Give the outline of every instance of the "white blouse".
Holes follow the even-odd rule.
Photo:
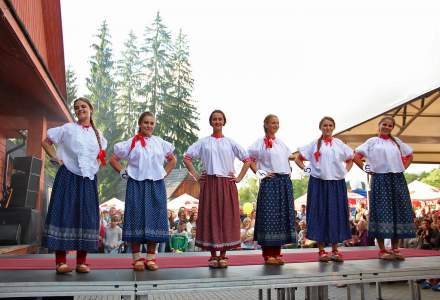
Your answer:
[[[266,147],[265,138],[260,138],[248,148],[248,152],[251,159],[255,161],[257,165],[257,169],[262,170],[269,172],[281,174],[290,174],[291,172],[290,164],[288,159],[292,152],[290,150],[284,142],[278,138],[273,139],[271,147],[270,146]]]
[[[405,171],[405,168],[403,164],[403,160],[412,156],[413,151],[411,147],[401,141],[399,138],[395,137],[394,138],[400,147],[400,149],[392,139],[388,138],[385,139],[380,137],[371,137],[364,143],[356,148],[356,154],[366,158],[366,164],[368,164],[372,173],[400,173]]]
[[[127,172],[130,177],[138,181],[142,181],[147,179],[155,181],[163,179],[166,175],[166,172],[164,168],[164,162],[172,157],[175,147],[170,143],[157,136],[145,137],[141,136],[145,142],[145,147],[143,147],[140,140],[136,140],[133,149],[132,146],[133,138],[118,143],[114,145],[114,155],[118,160],[122,159],[128,161]]]
[[[332,138],[330,143],[327,143],[322,139],[319,154],[317,153],[318,140],[315,140],[309,144],[298,149],[300,153],[301,159],[310,161],[311,176],[325,180],[340,180],[345,178],[347,171],[344,162],[352,159],[354,155],[353,150],[339,139],[337,138]]]
[[[237,158],[244,162],[250,161],[247,151],[244,149],[237,143],[231,139],[226,137],[217,138],[212,136],[208,136],[200,139],[197,142],[190,146],[184,156],[187,159],[200,159],[203,165],[203,170],[209,175],[216,175],[222,177],[226,177],[235,172],[234,165],[234,159]]]
[[[84,127],[76,123],[67,123],[62,126],[48,129],[47,134],[48,141],[57,145],[57,149],[56,150],[58,159],[62,160],[66,168],[71,172],[77,175],[93,180],[95,175],[99,170],[100,163],[97,159],[100,149],[95,133],[92,127]],[[99,133],[101,144],[103,151],[107,146],[107,141],[99,131]]]

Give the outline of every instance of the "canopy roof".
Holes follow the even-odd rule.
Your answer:
[[[437,188],[424,183],[416,180],[407,185],[410,193],[411,200],[416,201],[436,201],[440,199],[440,189]]]
[[[413,148],[414,152],[413,162],[418,163],[440,163],[440,87],[410,100],[402,102],[390,109],[349,128],[335,135],[351,147],[355,148],[369,138],[376,135],[378,131],[378,124],[381,118],[388,116],[394,117],[396,124],[392,132],[393,135],[398,137]]]
[[[193,207],[198,207],[199,201],[199,200],[195,198],[190,195],[185,193],[172,200],[167,203],[167,208],[170,210],[177,210],[181,207],[185,207],[186,209],[190,209]]]

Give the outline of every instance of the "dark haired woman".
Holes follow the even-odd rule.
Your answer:
[[[154,114],[145,111],[138,119],[139,130],[136,135],[128,140],[115,144],[114,153],[110,160],[111,166],[120,173],[122,178],[127,180],[123,231],[122,240],[131,243],[134,270],[142,271],[146,268],[153,271],[159,269],[156,260],[156,242],[168,242],[169,234],[167,214],[167,200],[164,179],[172,170],[177,162],[173,152],[175,146],[152,134],[156,124]],[[140,243],[147,243],[147,259],[141,258]],[[119,161],[122,159],[128,161],[126,170]],[[167,162],[164,168],[164,161]]]
[[[295,242],[293,186],[290,178],[291,168],[288,160],[292,153],[285,143],[275,136],[279,128],[279,121],[277,116],[273,115],[268,115],[264,120],[264,125],[265,137],[259,139],[248,149],[249,155],[252,161],[251,167],[254,172],[261,171],[264,177],[261,182],[258,195],[255,226],[254,233],[254,238],[262,248],[262,253],[266,264],[279,265],[285,264],[281,254],[281,245],[288,244]]]
[[[184,163],[193,177],[200,182],[200,197],[195,245],[212,252],[209,261],[209,266],[215,268],[223,268],[228,266],[226,251],[240,246],[240,217],[238,195],[236,184],[242,180],[250,165],[250,160],[246,152],[241,146],[231,139],[223,136],[222,130],[227,121],[223,111],[215,110],[210,115],[209,122],[213,129],[212,135],[201,139],[189,147],[184,156]],[[192,159],[200,159],[203,166],[202,177],[198,174],[192,163]],[[234,158],[240,159],[244,163],[239,175],[235,177],[234,164]],[[220,257],[216,254],[220,250]]]
[[[323,262],[327,262],[331,260],[342,263],[343,259],[341,252],[337,248],[338,243],[351,238],[351,233],[349,221],[349,216],[347,192],[345,177],[347,173],[351,168],[353,163],[353,150],[340,140],[331,136],[335,127],[335,121],[330,117],[323,117],[319,123],[319,128],[322,133],[320,138],[303,147],[299,148],[299,156],[294,160],[301,169],[305,169],[304,160],[310,161],[310,175],[307,194],[307,239],[318,241],[319,253],[319,261]],[[329,254],[323,249],[326,243],[332,244],[332,252]]]
[[[369,224],[368,233],[370,238],[376,238],[380,249],[379,254],[379,258],[387,260],[403,260],[404,256],[399,251],[399,239],[415,237],[415,231],[410,197],[405,178],[403,173],[410,164],[412,160],[412,149],[406,144],[391,134],[395,124],[395,120],[391,117],[383,117],[379,123],[379,135],[369,139],[363,144],[356,148],[355,163],[362,169],[364,169],[363,158],[366,158],[365,172],[372,174],[371,183],[371,189],[369,203]],[[385,238],[391,239],[392,245],[391,251],[385,248],[384,243]]]
[[[105,149],[108,143],[96,128],[92,119],[93,108],[89,100],[85,98],[78,98],[74,103],[74,110],[78,121],[74,123],[67,123],[59,127],[48,129],[46,139],[42,142],[42,146],[51,159],[60,165],[56,175],[46,220],[43,241],[44,246],[55,251],[56,259],[56,273],[67,273],[73,270],[67,265],[66,256],[66,250],[77,250],[77,262],[76,271],[80,273],[86,273],[90,271],[86,261],[87,252],[97,251],[99,240],[99,206],[96,174],[100,165],[105,165]],[[57,146],[55,151],[53,144]]]

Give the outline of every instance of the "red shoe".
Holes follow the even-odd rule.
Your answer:
[[[223,256],[219,258],[218,261],[218,267],[221,268],[227,268],[228,266],[228,257]]]
[[[277,261],[279,265],[284,265],[285,263],[286,262],[282,259],[282,255],[278,256],[275,257],[275,258]]]
[[[396,258],[394,259],[399,260],[401,261],[405,260],[405,257],[401,254],[400,250],[396,248],[397,249],[392,249],[392,255]]]
[[[325,250],[320,250],[318,256],[319,254],[319,261],[322,262],[328,262],[332,259],[331,258]]]
[[[337,262],[343,262],[344,260],[342,254],[342,253],[337,250],[336,251],[332,251],[331,256],[331,260]]]
[[[159,269],[159,268],[156,262],[156,259],[146,259],[145,262],[145,266],[148,270],[153,271],[155,271]]]
[[[219,268],[219,258],[216,256],[211,256],[209,260],[208,261],[208,266],[211,268]]]
[[[384,260],[388,260],[390,261],[395,259],[395,257],[392,252],[389,251],[385,249],[382,249],[380,250],[378,255],[380,259]]]
[[[265,259],[265,264],[270,265],[279,265],[279,262],[276,257],[270,256],[266,258]]]
[[[145,269],[145,260],[144,258],[140,258],[136,260],[135,260],[132,265],[133,265],[133,270],[138,271],[144,271]]]
[[[79,273],[89,273],[90,271],[90,269],[88,265],[86,264],[77,264],[76,268],[76,272]]]

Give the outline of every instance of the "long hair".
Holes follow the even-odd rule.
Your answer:
[[[99,147],[100,152],[102,149],[101,141],[99,133],[93,121],[92,114],[93,110],[93,106],[90,101],[90,100],[84,97],[80,97],[73,101],[74,106],[78,101],[80,101],[85,102],[89,107],[91,111],[90,116],[90,123],[97,139]]]
[[[321,129],[321,127],[324,121],[327,120],[333,123],[334,128],[335,126],[335,122],[333,118],[328,116],[325,116],[320,120],[319,125],[319,129]],[[321,135],[319,139],[318,138],[317,147],[317,151],[319,154],[322,143],[323,136]]]
[[[270,120],[270,119],[274,118],[278,118],[277,116],[273,114],[271,114],[267,115],[264,119],[264,122],[263,127],[265,134],[267,134],[267,130],[266,126],[267,124]]]
[[[390,120],[393,124],[393,129],[395,125],[395,119],[393,117],[389,116],[386,116],[382,118],[381,119],[378,124],[380,127],[380,124],[384,122],[386,120]],[[397,142],[394,136],[390,133],[389,136],[390,138],[398,148],[401,153],[400,145]]]

